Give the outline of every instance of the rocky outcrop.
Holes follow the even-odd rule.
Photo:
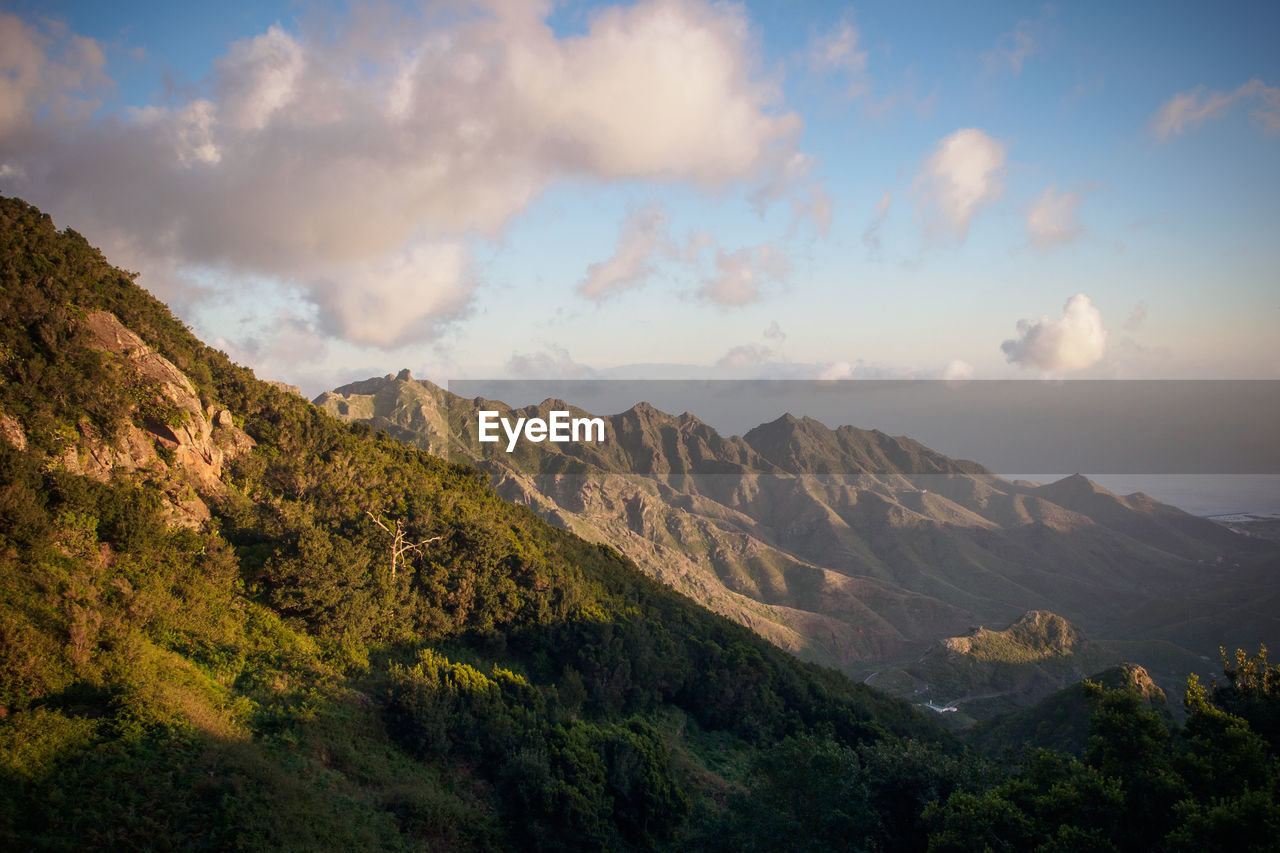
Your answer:
[[[121,379],[139,389],[140,408],[131,413],[140,424],[130,422],[113,440],[104,439],[87,421],[79,426],[80,441],[65,454],[61,463],[68,469],[103,481],[114,471],[146,473],[162,484],[170,502],[169,509],[174,522],[193,526],[209,518],[208,510],[202,499],[223,493],[222,471],[225,461],[252,449],[255,441],[237,426],[230,410],[202,405],[197,390],[185,374],[107,311],[90,313],[83,321],[99,349],[116,357],[124,375]]]
[[[270,380],[265,383],[280,391],[298,396],[304,396],[300,387],[296,385],[289,384],[282,381],[274,380]]]
[[[1120,657],[1084,635],[1077,626],[1051,612],[1033,609],[1001,631],[978,627],[965,635],[942,639],[914,664],[903,668],[914,684],[913,693],[923,684],[934,699],[945,701],[978,720],[1030,705],[1060,689],[1080,681],[1086,675],[1118,662]]]
[[[27,441],[24,429],[16,419],[4,412],[0,412],[0,437],[6,440],[15,448],[20,451],[27,450]]]

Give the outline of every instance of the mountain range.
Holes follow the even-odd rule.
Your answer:
[[[724,436],[692,414],[671,415],[641,401],[622,413],[605,415],[607,442],[521,444],[514,453],[474,440],[478,412],[485,408],[515,417],[546,417],[553,409],[588,415],[561,399],[513,409],[498,401],[462,398],[403,371],[339,387],[316,398],[315,404],[338,418],[364,423],[431,452],[479,466],[504,498],[528,505],[550,522],[620,549],[650,575],[807,659],[837,667],[860,679],[889,667],[914,667],[946,639],[986,625],[1006,627],[1029,611],[1050,611],[1077,625],[1101,644],[1092,662],[1101,665],[1136,659],[1166,686],[1175,687],[1188,672],[1211,670],[1219,644],[1275,640],[1280,593],[1274,581],[1280,554],[1273,546],[1142,495],[1117,496],[1079,474],[1046,484],[1005,480],[976,463],[948,458],[911,439],[846,425],[833,429],[812,418],[786,415],[736,436]]]
[[[1260,577],[1270,553],[1259,540],[1235,562],[1199,564],[1224,535],[1150,502],[1101,494],[1084,480],[1042,487],[1002,482],[972,463],[952,462],[908,440],[789,419],[726,439],[688,415],[673,418],[643,405],[609,419],[620,439],[579,455],[522,450],[500,465],[468,448],[461,429],[478,406],[401,375],[332,403],[346,424],[281,384],[264,382],[207,345],[76,232],[18,199],[0,199],[0,849],[701,851],[999,849],[1269,850],[1279,823],[1280,672],[1262,650],[1223,662],[1224,683],[1186,682],[1185,724],[1171,720],[1143,669],[1127,665],[977,728],[968,745],[943,725],[962,714],[926,712],[877,688],[895,679],[973,693],[994,682],[1019,699],[1098,664],[1100,643],[1060,615],[1032,609],[1001,631],[975,627],[930,641],[931,631],[1056,589],[1018,561],[1039,543],[1048,558],[1069,541],[1106,563],[1063,584],[1055,602],[1084,605],[1090,579],[1186,632],[1172,599],[1207,615],[1196,629],[1210,636],[1233,606],[1244,632],[1267,599]],[[829,646],[851,661],[901,660],[861,682],[794,656],[670,588],[700,585],[747,614],[772,619],[794,612],[844,631]],[[670,585],[652,579],[603,536],[616,529],[649,544],[650,572],[669,571]],[[439,438],[445,459],[395,439],[410,431],[378,416],[378,405]],[[779,621],[774,632],[812,656],[826,647]],[[1175,584],[1163,598],[1132,587],[1162,580]],[[949,589],[973,582],[964,600],[945,601]],[[490,481],[553,521],[501,497]]]

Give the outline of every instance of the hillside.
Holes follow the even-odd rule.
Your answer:
[[[1071,849],[1113,838],[1118,849],[1266,849],[1278,824],[1275,724],[1280,672],[1261,653],[1225,663],[1226,683],[1188,686],[1188,724],[1175,732],[1128,688],[1089,693],[1090,747],[1081,761],[1043,752],[1009,774],[965,749],[908,704],[794,657],[649,578],[614,549],[588,542],[499,497],[476,468],[450,463],[359,424],[344,424],[212,351],[79,236],[19,200],[0,198],[0,848],[22,850],[879,850],[966,849],[978,838],[1005,849]]]
[[[455,849],[651,847],[691,831],[761,749],[786,737],[820,733],[851,750],[911,737],[945,746],[945,737],[905,704],[798,660],[648,579],[612,549],[592,545],[497,497],[480,474],[328,416],[297,396],[262,382],[205,345],[73,231],[57,232],[48,217],[17,200],[0,201],[0,426],[0,588],[0,776],[0,835],[6,847],[231,847],[393,849],[440,845]]]
[[[513,454],[474,441],[478,409],[510,410],[500,402],[461,398],[405,372],[338,388],[315,399],[317,405],[344,420],[364,422],[413,444],[482,467],[499,493],[581,536],[619,548],[650,575],[807,659],[839,668],[860,679],[889,667],[909,667],[941,640],[982,624],[1008,625],[1030,610],[1053,611],[1120,653],[1101,664],[1137,659],[1171,690],[1215,655],[1220,642],[1250,644],[1279,638],[1270,615],[1280,603],[1280,588],[1274,582],[1280,551],[1257,538],[1244,537],[1143,495],[1116,496],[1079,475],[1044,485],[1005,481],[975,463],[948,458],[910,439],[788,415],[737,436],[724,437],[692,414],[668,415],[645,403],[605,417],[609,438],[605,443],[521,444]],[[512,414],[534,416],[573,405],[550,399]]]
[[[1076,683],[1119,659],[1116,653],[1087,638],[1075,625],[1048,611],[1030,611],[1002,631],[979,627],[965,635],[941,639],[912,664],[881,670],[866,682],[900,697],[930,701],[934,710],[945,707],[951,726],[1032,705],[1051,693]]]
[[[981,722],[969,733],[968,740],[985,753],[997,755],[1003,752],[1023,750],[1029,747],[1051,749],[1079,756],[1084,755],[1088,745],[1089,723],[1089,693],[1083,681],[1061,688],[1032,705]],[[1122,664],[1091,674],[1087,681],[1106,688],[1130,690],[1136,693],[1150,710],[1167,720],[1172,720],[1168,699],[1143,668],[1134,664]]]

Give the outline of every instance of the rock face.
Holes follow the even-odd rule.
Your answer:
[[[266,384],[283,392],[299,396],[303,396],[301,388],[295,385],[276,380],[269,380]]]
[[[1044,610],[1032,610],[1001,631],[978,627],[965,635],[943,639],[916,662],[903,669],[916,685],[927,685],[928,693],[937,701],[949,703],[974,718],[983,718],[1032,704],[1051,693],[1119,661],[1119,657],[1086,637],[1078,628],[1062,617]]]
[[[14,418],[0,411],[0,436],[11,444],[16,450],[23,451],[27,449],[27,438],[21,424]]]
[[[159,354],[109,312],[97,310],[83,320],[100,350],[113,356],[129,382],[139,389],[139,398],[153,414],[142,417],[143,427],[130,422],[118,437],[108,442],[86,423],[79,425],[80,441],[65,453],[61,463],[69,470],[105,481],[114,470],[145,473],[164,485],[171,517],[177,524],[196,525],[209,518],[209,512],[201,497],[217,496],[225,489],[221,479],[223,462],[253,448],[253,439],[236,426],[229,410],[203,406],[194,385],[173,363]]]

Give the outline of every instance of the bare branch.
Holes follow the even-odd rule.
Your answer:
[[[366,514],[383,530],[392,535],[393,539],[390,551],[390,577],[394,582],[397,572],[397,567],[402,556],[407,553],[420,553],[426,545],[444,538],[442,534],[413,544],[405,544],[404,539],[404,525],[402,520],[396,519],[394,531],[383,521],[367,510]]]
[[[389,533],[393,531],[380,519],[374,515],[370,510],[366,510],[366,514],[381,528]]]

